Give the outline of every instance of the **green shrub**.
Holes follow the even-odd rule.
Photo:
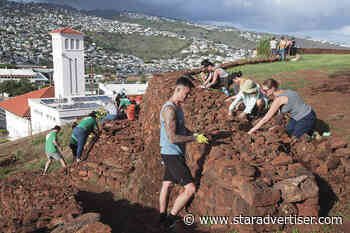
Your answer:
[[[258,42],[257,49],[258,56],[265,57],[269,57],[271,53],[270,52],[270,42],[268,38],[264,38],[262,39]]]

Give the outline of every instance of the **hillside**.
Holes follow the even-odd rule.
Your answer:
[[[203,232],[231,233],[238,229],[240,233],[267,232],[320,232],[324,233],[345,232],[350,220],[348,204],[350,200],[349,188],[346,184],[350,181],[349,132],[341,127],[350,123],[350,109],[344,105],[344,101],[350,97],[349,86],[350,75],[348,69],[349,55],[309,55],[299,62],[276,62],[260,59],[241,61],[234,64],[225,64],[224,68],[247,69],[253,70],[247,77],[260,81],[271,75],[282,82],[283,87],[296,89],[315,110],[319,119],[330,127],[332,137],[324,137],[320,140],[309,141],[306,137],[296,141],[290,140],[281,128],[274,131],[268,131],[268,125],[257,134],[250,137],[245,133],[251,126],[251,122],[227,117],[228,103],[224,103],[225,95],[216,91],[199,89],[192,93],[183,107],[188,128],[197,132],[203,132],[210,136],[211,141],[210,145],[199,145],[194,142],[187,145],[188,163],[196,182],[198,190],[194,199],[187,209],[197,217],[201,215],[226,216],[238,216],[242,213],[246,216],[286,216],[290,215],[307,216],[343,216],[344,225],[233,225],[201,224],[196,220],[197,225],[190,227],[179,224],[176,232],[195,233]],[[0,229],[11,229],[15,232],[40,230],[44,232],[69,232],[70,227],[82,228],[92,227],[92,224],[84,225],[83,220],[89,219],[100,233],[114,232],[163,233],[168,232],[157,225],[158,194],[163,171],[159,155],[159,111],[162,103],[169,98],[173,85],[182,72],[157,74],[149,83],[149,88],[141,104],[141,112],[138,120],[109,122],[91,152],[81,164],[71,164],[69,176],[64,176],[62,169],[52,170],[48,177],[40,177],[38,169],[23,172],[18,165],[32,162],[37,165],[46,156],[42,153],[44,134],[6,144],[0,145],[1,159],[20,150],[24,151],[24,156],[10,164],[2,163],[0,169],[13,168],[9,177],[0,180],[2,199],[7,201],[0,202]],[[66,147],[70,134],[70,127],[66,126],[60,138]],[[176,185],[170,198],[170,204],[174,201],[175,194],[182,190]],[[56,209],[46,209],[44,203],[50,203]],[[327,66],[323,64],[325,60],[335,60]],[[99,213],[99,216],[91,216],[91,212]],[[12,198],[16,193],[22,193],[16,198]],[[258,77],[264,71],[266,76]],[[95,232],[90,229],[81,232]],[[235,67],[240,64],[248,64],[240,67]],[[192,70],[194,75],[199,70]]]

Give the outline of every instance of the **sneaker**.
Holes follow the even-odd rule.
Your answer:
[[[78,158],[76,160],[77,163],[81,162],[81,160],[82,159]]]
[[[169,214],[166,219],[165,222],[165,226],[169,229],[174,229],[178,220],[178,216],[175,216],[171,214]]]
[[[165,224],[166,220],[167,220],[167,216],[166,213],[160,213],[159,223],[161,224]]]

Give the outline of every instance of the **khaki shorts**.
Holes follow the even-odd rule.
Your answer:
[[[61,153],[57,151],[58,152],[46,152],[46,154],[48,158],[48,159],[52,160],[53,159],[58,160],[62,159],[62,157]]]

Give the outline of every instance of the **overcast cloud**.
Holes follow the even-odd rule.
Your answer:
[[[79,8],[88,9],[93,9],[100,8],[122,10],[137,11],[160,16],[166,16],[191,20],[191,21],[231,25],[244,29],[285,34],[295,34],[307,36],[308,35],[326,39],[333,38],[337,38],[350,41],[350,21],[347,12],[350,12],[350,0],[47,0],[47,2],[65,3]]]

